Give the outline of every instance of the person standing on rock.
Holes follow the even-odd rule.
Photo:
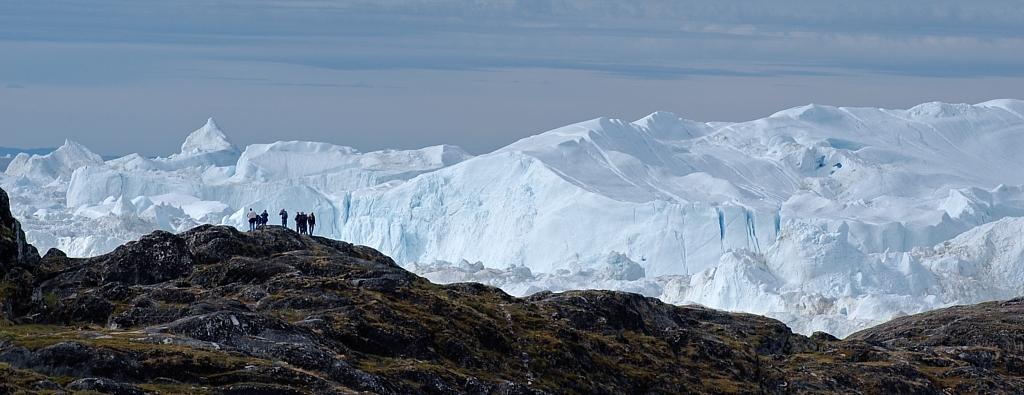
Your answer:
[[[299,234],[303,234],[304,233],[304,229],[306,225],[306,218],[304,213],[300,211],[300,212],[297,213],[295,218],[296,222],[296,230]]]
[[[268,224],[269,220],[269,215],[268,213],[265,209],[260,216],[260,228],[263,228]]]
[[[308,230],[308,235],[312,235],[314,231],[316,219],[314,213],[310,212],[312,213],[309,213],[307,218]]]
[[[279,214],[281,218],[281,226],[286,228],[288,227],[287,225],[288,213],[285,209],[281,209],[279,213]]]
[[[250,231],[254,231],[256,228],[256,223],[257,215],[255,212],[251,207],[247,215]]]

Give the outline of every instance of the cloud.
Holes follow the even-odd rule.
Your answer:
[[[85,7],[75,0],[38,2],[7,2],[0,5],[0,40],[76,43],[92,52],[123,44],[146,44],[146,50],[121,49],[110,57],[128,56],[132,63],[192,58],[294,63],[343,70],[404,69],[462,70],[552,67],[606,72],[631,77],[665,79],[711,74],[772,76],[799,71],[737,67],[755,63],[821,63],[857,71],[914,74],[914,68],[926,69],[947,62],[951,54],[969,54],[973,67],[951,67],[947,73],[926,72],[921,75],[1004,74],[1014,66],[1023,66],[1024,10],[1017,1],[987,0],[970,2],[945,0],[787,1],[654,0],[641,2],[622,0],[487,0],[471,2],[438,0],[331,1],[243,1],[237,0],[158,2],[98,0]]]
[[[240,141],[256,142],[282,138],[279,133],[309,133],[287,137],[326,140],[377,148],[442,143],[464,144],[480,153],[522,135],[601,114],[630,118],[663,108],[703,119],[750,119],[789,106],[817,102],[847,105],[892,106],[935,100],[974,102],[1021,93],[1024,77],[1024,9],[1017,0],[867,0],[767,1],[753,0],[206,0],[149,1],[129,0],[48,0],[25,2],[0,1],[0,77],[32,87],[0,105],[0,130],[31,128],[40,132],[15,136],[26,145],[53,145],[75,130],[108,146],[105,152],[128,152],[145,143],[149,154],[172,152],[180,143],[176,131],[186,132],[211,113],[241,127],[233,131]],[[141,126],[163,128],[130,141]],[[349,128],[367,133],[347,135]]]
[[[315,82],[272,82],[267,85],[281,86],[302,87],[340,88],[350,88],[367,89],[380,87],[381,86],[370,84],[365,82],[345,83]]]

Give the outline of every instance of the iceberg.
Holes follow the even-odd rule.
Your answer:
[[[107,161],[71,141],[49,155],[18,155],[0,179],[24,217],[27,237],[40,248],[59,247],[72,256],[94,255],[154,229],[181,231],[202,222],[246,227],[244,212],[268,210],[274,225],[279,210],[314,212],[319,219],[316,233],[374,247],[434,281],[478,281],[502,287],[515,295],[576,288],[609,288],[637,292],[675,303],[691,303],[774,316],[804,333],[821,329],[840,336],[893,317],[954,304],[1020,296],[1024,264],[1017,239],[1024,219],[1024,125],[1024,101],[1005,99],[975,104],[926,103],[905,110],[804,105],[747,122],[698,122],[660,111],[636,121],[598,118],[546,131],[476,157],[451,144],[412,150],[359,151],[354,148],[318,142],[282,141],[236,148],[212,119],[186,137],[180,152],[152,159],[135,154]]]

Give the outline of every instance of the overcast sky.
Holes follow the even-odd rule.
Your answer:
[[[141,1],[101,0],[82,1],[8,0],[0,2],[0,146],[53,147],[70,137],[103,154],[165,155],[176,151],[187,134],[212,116],[238,145],[291,139],[326,141],[364,150],[419,147],[443,143],[460,145],[475,153],[487,152],[522,137],[601,115],[635,120],[658,109],[699,121],[739,121],[759,118],[785,108],[809,103],[900,108],[935,100],[972,103],[997,98],[1024,98],[1024,8],[1021,1],[914,1],[870,0],[763,1],[513,0],[439,1],[389,0],[356,1],[278,0]]]

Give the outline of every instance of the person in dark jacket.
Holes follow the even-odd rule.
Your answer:
[[[260,218],[260,228],[265,228],[269,221],[269,216],[268,212],[265,210],[261,213]]]
[[[295,218],[296,222],[296,230],[299,234],[303,234],[305,230],[306,224],[306,215],[301,211],[297,213]]]
[[[308,234],[312,235],[314,231],[316,220],[314,213],[310,212],[312,213],[309,213],[307,218],[308,230]]]
[[[281,209],[279,213],[279,214],[281,218],[281,226],[287,228],[288,213],[285,209]]]

